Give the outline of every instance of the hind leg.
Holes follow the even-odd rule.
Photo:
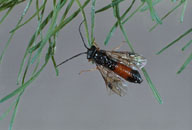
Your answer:
[[[94,68],[86,70],[82,70],[79,72],[79,76],[80,75],[85,72],[91,72],[97,70],[97,68]]]
[[[121,46],[125,44],[126,42],[127,41],[123,41],[121,44],[112,49],[112,51],[115,51],[121,48]]]

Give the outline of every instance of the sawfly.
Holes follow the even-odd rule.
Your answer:
[[[72,59],[84,54],[88,55],[87,56],[88,61],[90,61],[96,64],[96,68],[101,74],[105,82],[107,88],[118,95],[122,96],[126,93],[127,87],[126,81],[128,81],[132,83],[136,83],[140,84],[143,80],[138,70],[139,70],[145,66],[147,62],[146,58],[136,53],[124,51],[114,51],[116,50],[109,51],[105,50],[101,50],[96,43],[97,42],[93,42],[93,44],[89,49],[85,43],[83,36],[81,32],[81,26],[84,21],[83,20],[79,26],[79,32],[84,45],[84,46],[87,50],[86,52],[82,52],[64,61],[57,65],[57,67],[63,64]]]

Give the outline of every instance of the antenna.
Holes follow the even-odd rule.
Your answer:
[[[88,49],[89,49],[86,45],[82,34],[81,31],[81,25],[84,23],[85,19],[80,23],[79,28],[79,32],[82,40],[85,48]]]
[[[81,55],[86,54],[88,53],[86,52],[82,52],[80,53],[75,55],[69,58],[57,65],[55,66],[57,67],[67,62],[68,61],[73,59]],[[79,32],[82,40],[85,48],[88,49],[89,49],[86,45],[82,34],[81,31],[81,26],[85,20],[84,20],[80,23],[79,28]]]
[[[73,59],[81,55],[86,54],[88,53],[86,52],[82,52],[80,53],[75,55],[69,58],[57,65],[55,66],[57,67],[67,62],[68,61]]]

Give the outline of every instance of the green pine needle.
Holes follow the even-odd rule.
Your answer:
[[[155,54],[159,55],[160,54],[173,45],[185,36],[191,32],[192,32],[192,28],[186,31],[186,32],[181,35],[175,40],[170,43],[158,52]]]
[[[95,8],[96,0],[92,0],[91,13],[91,46],[94,40],[94,36],[95,24]]]
[[[152,0],[144,0],[147,2],[151,16],[152,20],[155,20],[158,24],[162,24],[162,22],[160,18],[158,16],[154,8],[153,9],[153,5]]]
[[[187,4],[188,0],[184,0],[184,1],[183,5],[184,3],[181,15],[180,22],[183,23],[185,11],[186,11]]]
[[[143,73],[152,91],[155,97],[159,104],[162,104],[163,102],[160,95],[152,82],[146,70],[144,69],[146,68],[142,68]]]
[[[92,43],[90,41],[88,28],[87,19],[83,8],[79,0],[76,0],[77,3],[79,7],[83,17],[85,21],[84,22],[86,35],[89,45],[90,47]]]
[[[111,37],[112,37],[114,32],[118,26],[118,19],[117,21],[112,27],[106,37],[105,42],[104,40],[104,45],[107,45]],[[133,6],[135,2],[135,0],[133,0],[131,4],[123,14],[120,18],[122,21],[124,19],[129,12]],[[124,24],[125,24],[125,21],[126,23],[128,19],[125,20],[121,23]],[[129,16],[133,16],[136,12],[135,11]],[[115,6],[119,3],[115,4],[113,5]],[[129,19],[132,17],[128,17]],[[137,9],[136,9],[137,11],[139,10]]]
[[[30,0],[27,4],[18,22],[16,26],[17,27],[21,22],[28,11],[30,6],[32,2],[32,0]],[[1,55],[0,56],[0,63],[1,63],[4,55],[13,37],[15,32],[13,32],[7,42],[5,46]]]
[[[13,7],[12,7],[10,8],[9,8],[7,12],[5,14],[0,21],[0,23],[1,25],[10,13],[12,11]]]
[[[183,51],[187,48],[192,44],[192,40],[190,40],[181,50]]]
[[[191,53],[184,63],[178,71],[177,74],[180,74],[186,67],[192,60],[192,53]]]
[[[149,6],[147,5],[140,9],[141,12],[147,11],[149,8]],[[156,1],[152,1],[152,4],[153,6],[156,5],[162,1],[163,0],[154,0]]]
[[[2,103],[16,95],[20,93],[32,83],[40,74],[46,66],[48,62],[48,59],[41,67],[38,72],[35,73],[28,81],[23,84],[18,88],[16,89],[12,92],[6,96],[1,99],[0,98],[0,103]]]
[[[12,102],[8,109],[0,116],[0,121],[4,119],[11,111],[14,107],[16,103],[16,101]]]
[[[179,7],[184,3],[182,2],[181,2],[178,4],[165,14],[161,19],[162,21],[166,18],[172,13]],[[157,23],[151,27],[149,31],[150,32],[154,30],[159,24]]]
[[[159,103],[160,104],[162,104],[162,100],[161,97],[158,92],[151,80],[147,72],[143,67],[142,70],[147,81],[156,99]],[[125,37],[125,39],[129,46],[132,52],[134,52],[134,50],[132,46],[132,45],[128,39],[127,35],[123,26],[122,25],[120,16],[119,11],[119,7],[117,4],[114,8],[115,10],[113,11],[117,11],[115,13],[116,18],[117,16],[118,23],[122,32],[124,37]]]
[[[100,9],[96,10],[95,13],[99,13],[107,10],[108,9],[109,9],[114,6],[118,4],[123,1],[125,0],[116,0],[114,1],[113,1],[109,4],[105,6]]]

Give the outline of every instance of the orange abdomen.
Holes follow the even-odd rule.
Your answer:
[[[138,71],[133,69],[132,68],[120,63],[116,63],[118,64],[116,65],[114,70],[112,71],[115,73],[126,80],[132,82],[137,83],[141,83],[143,81]]]
[[[131,70],[133,70],[131,68],[124,65],[120,63],[116,63],[118,64],[115,66],[114,72],[118,75],[125,79],[126,81],[127,79],[128,78],[132,78]]]

